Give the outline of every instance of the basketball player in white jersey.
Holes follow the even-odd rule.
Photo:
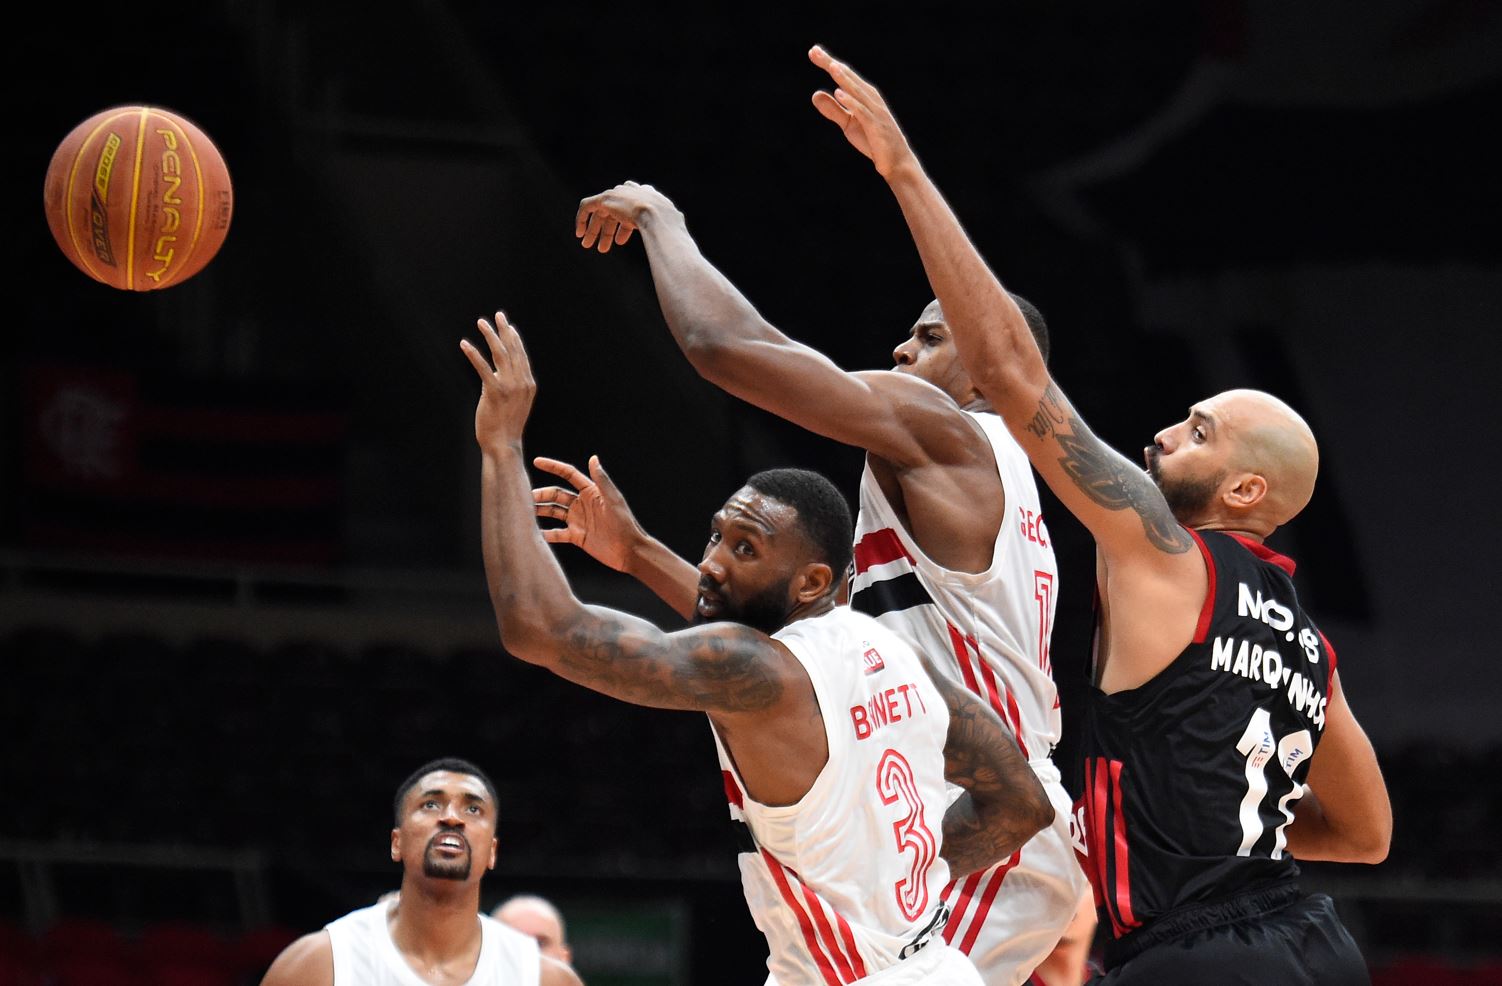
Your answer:
[[[584,245],[605,252],[640,229],[668,328],[699,375],[739,398],[824,436],[867,450],[855,532],[853,605],[903,636],[954,681],[981,697],[1007,723],[1055,805],[1055,821],[1012,856],[945,889],[953,915],[944,936],[972,958],[990,986],[1013,986],[1024,981],[1063,935],[1085,885],[1069,836],[1069,798],[1050,756],[1062,729],[1048,649],[1058,590],[1058,572],[1030,463],[959,362],[938,302],[929,303],[893,355],[894,371],[845,372],[821,353],[791,339],[761,317],[746,298],[704,258],[674,204],[651,187],[628,183],[582,202],[575,227]],[[602,552],[606,564],[627,565],[681,614],[692,599],[693,569],[630,525],[616,525],[634,536],[628,544]],[[569,520],[577,530],[588,518],[571,518],[575,490],[540,490],[540,516]],[[583,493],[594,482],[566,464],[540,459],[537,465],[566,477]],[[1040,312],[1020,298],[1040,346],[1047,349],[1047,329]],[[609,540],[603,532],[592,539],[598,549]],[[575,539],[593,553],[589,535]]]
[[[536,940],[479,912],[480,880],[496,864],[497,799],[493,783],[476,765],[458,758],[443,758],[421,766],[397,788],[394,804],[396,825],[391,834],[391,858],[404,868],[400,892],[342,917],[292,943],[275,960],[262,980],[262,986],[570,986],[583,986],[578,976],[565,964],[540,954]]]
[[[826,478],[805,470],[773,470],[755,475],[714,515],[698,581],[694,627],[668,634],[647,621],[577,600],[538,529],[520,439],[536,387],[519,336],[501,315],[479,324],[490,358],[465,339],[460,346],[483,382],[474,428],[482,453],[482,538],[486,571],[502,641],[509,653],[604,694],[645,706],[706,712],[720,757],[724,789],[748,842],[739,860],[747,906],[769,944],[768,968],[782,986],[981,982],[971,962],[941,939],[949,909],[940,897],[951,871],[961,876],[1007,856],[1053,818],[1045,793],[996,713],[941,675],[930,675],[913,649],[874,620],[837,603],[850,553],[851,522],[847,503]],[[951,804],[946,780],[964,789]]]

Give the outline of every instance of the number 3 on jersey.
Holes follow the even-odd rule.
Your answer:
[[[1279,799],[1277,807],[1283,818],[1275,827],[1275,839],[1269,858],[1280,859],[1286,842],[1286,826],[1294,819],[1289,803],[1303,796],[1305,785],[1293,780],[1294,770],[1309,757],[1313,750],[1313,740],[1308,730],[1301,730],[1275,740],[1272,732],[1270,712],[1260,707],[1253,714],[1236,748],[1246,759],[1247,791],[1241,803],[1239,816],[1242,832],[1242,840],[1236,855],[1248,856],[1265,831],[1260,812],[1261,803],[1267,795],[1269,787],[1266,766],[1275,749],[1279,765],[1287,776],[1290,787]]]
[[[884,806],[900,801],[906,810],[906,815],[892,824],[899,855],[911,850],[913,854],[907,876],[895,884],[896,897],[903,914],[910,920],[917,920],[928,906],[928,872],[937,856],[937,841],[926,823],[923,805],[910,764],[896,750],[887,748],[877,766],[877,789]]]

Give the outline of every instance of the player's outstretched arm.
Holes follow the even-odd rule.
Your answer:
[[[763,633],[736,624],[717,624],[666,634],[645,620],[600,607],[585,606],[576,597],[536,525],[533,498],[525,470],[521,436],[536,388],[520,336],[500,312],[493,325],[482,318],[478,323],[489,357],[466,338],[460,347],[483,383],[475,418],[476,437],[482,451],[482,545],[488,585],[503,645],[515,657],[545,667],[565,678],[618,699],[652,707],[730,713],[777,711],[784,700],[794,706],[807,700],[807,676],[790,651]]]
[[[1020,751],[1015,738],[995,712],[923,659],[930,677],[944,698],[951,718],[945,746],[946,778],[966,791],[949,808],[944,816],[941,854],[951,867],[951,878],[958,878],[1006,859],[1052,820],[1055,812],[1038,778]]]
[[[583,246],[605,251],[641,231],[661,308],[675,342],[701,376],[730,394],[820,435],[876,453],[899,466],[963,457],[979,439],[952,399],[931,384],[907,376],[882,372],[845,372],[822,353],[793,340],[768,322],[728,279],[704,257],[675,204],[651,186],[628,182],[582,201],[576,216],[576,233]]]
[[[1064,505],[1089,529],[1106,557],[1140,559],[1203,581],[1202,564],[1190,554],[1193,539],[1178,525],[1160,492],[1140,468],[1104,444],[1083,422],[1050,376],[1020,310],[969,239],[954,213],[922,168],[879,90],[818,46],[810,51],[810,59],[830,75],[835,90],[815,93],[813,103],[821,114],[839,126],[851,144],[871,160],[896,195],[965,367],[980,390],[1002,416],[1035,467]]]
[[[699,575],[697,567],[648,534],[637,521],[622,493],[606,472],[597,455],[589,457],[589,475],[567,462],[544,457],[533,458],[534,466],[565,479],[574,489],[552,486],[532,489],[537,518],[563,521],[566,526],[541,529],[546,542],[575,544],[600,563],[638,579],[686,620],[693,616]]]
[[[1337,671],[1327,709],[1325,731],[1311,761],[1305,794],[1295,805],[1294,819],[1287,829],[1287,849],[1298,859],[1376,864],[1386,858],[1390,844],[1393,821],[1388,793],[1374,750],[1345,699]]]
[[[261,986],[332,986],[334,979],[333,955],[332,946],[328,932],[321,930],[303,936],[286,947],[271,964],[261,981]]]

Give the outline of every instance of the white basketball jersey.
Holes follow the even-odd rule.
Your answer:
[[[944,774],[944,748],[949,722],[948,709],[910,646],[871,618],[839,606],[828,614],[796,621],[774,634],[796,656],[809,675],[822,714],[829,758],[807,793],[793,806],[766,806],[751,799],[717,733],[716,740],[733,820],[744,823],[751,840],[738,859],[749,912],[769,943],[768,969],[779,986],[837,986],[893,969],[893,982],[904,981],[896,966],[922,951],[948,949],[939,936],[948,913],[940,895],[949,878],[948,864],[939,856],[947,797]]]
[[[387,917],[390,903],[378,903],[350,913],[326,925],[332,944],[335,986],[427,986],[406,961],[391,939]],[[465,986],[537,986],[540,979],[540,954],[536,940],[477,912],[482,929],[482,944],[476,970]]]
[[[1058,566],[1041,514],[1041,503],[1029,461],[996,414],[968,412],[989,438],[1005,493],[1007,511],[994,544],[990,568],[977,574],[951,571],[930,560],[914,542],[886,498],[867,464],[860,483],[851,607],[871,615],[923,651],[936,666],[988,703],[1014,731],[1025,756],[1034,761],[1047,758],[1062,735],[1058,698],[1047,649],[1056,606]]]

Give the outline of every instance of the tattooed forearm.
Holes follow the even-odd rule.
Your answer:
[[[951,877],[957,878],[999,862],[1015,852],[1040,829],[1052,821],[1053,809],[1038,779],[1022,755],[1016,741],[994,712],[966,691],[931,669],[930,673],[950,708],[950,725],[945,750],[947,779],[966,790],[950,807],[944,816],[942,854],[951,867]]]
[[[1187,552],[1193,545],[1192,539],[1173,515],[1161,492],[1148,476],[1102,442],[1075,413],[1055,384],[1050,383],[1040,400],[1037,411],[1025,428],[1040,439],[1050,435],[1063,454],[1058,461],[1072,482],[1096,504],[1113,511],[1131,509],[1140,518],[1149,541],[1159,550],[1173,554]]]
[[[1038,438],[1044,437],[1067,420],[1062,395],[1055,384],[1051,383],[1042,396],[1036,413],[1026,426],[1027,430]]]
[[[664,708],[742,712],[769,708],[783,695],[783,681],[767,658],[768,643],[750,629],[735,627],[703,628],[669,635],[637,621],[592,612],[569,629],[554,668],[558,674],[605,694],[641,705]]]

